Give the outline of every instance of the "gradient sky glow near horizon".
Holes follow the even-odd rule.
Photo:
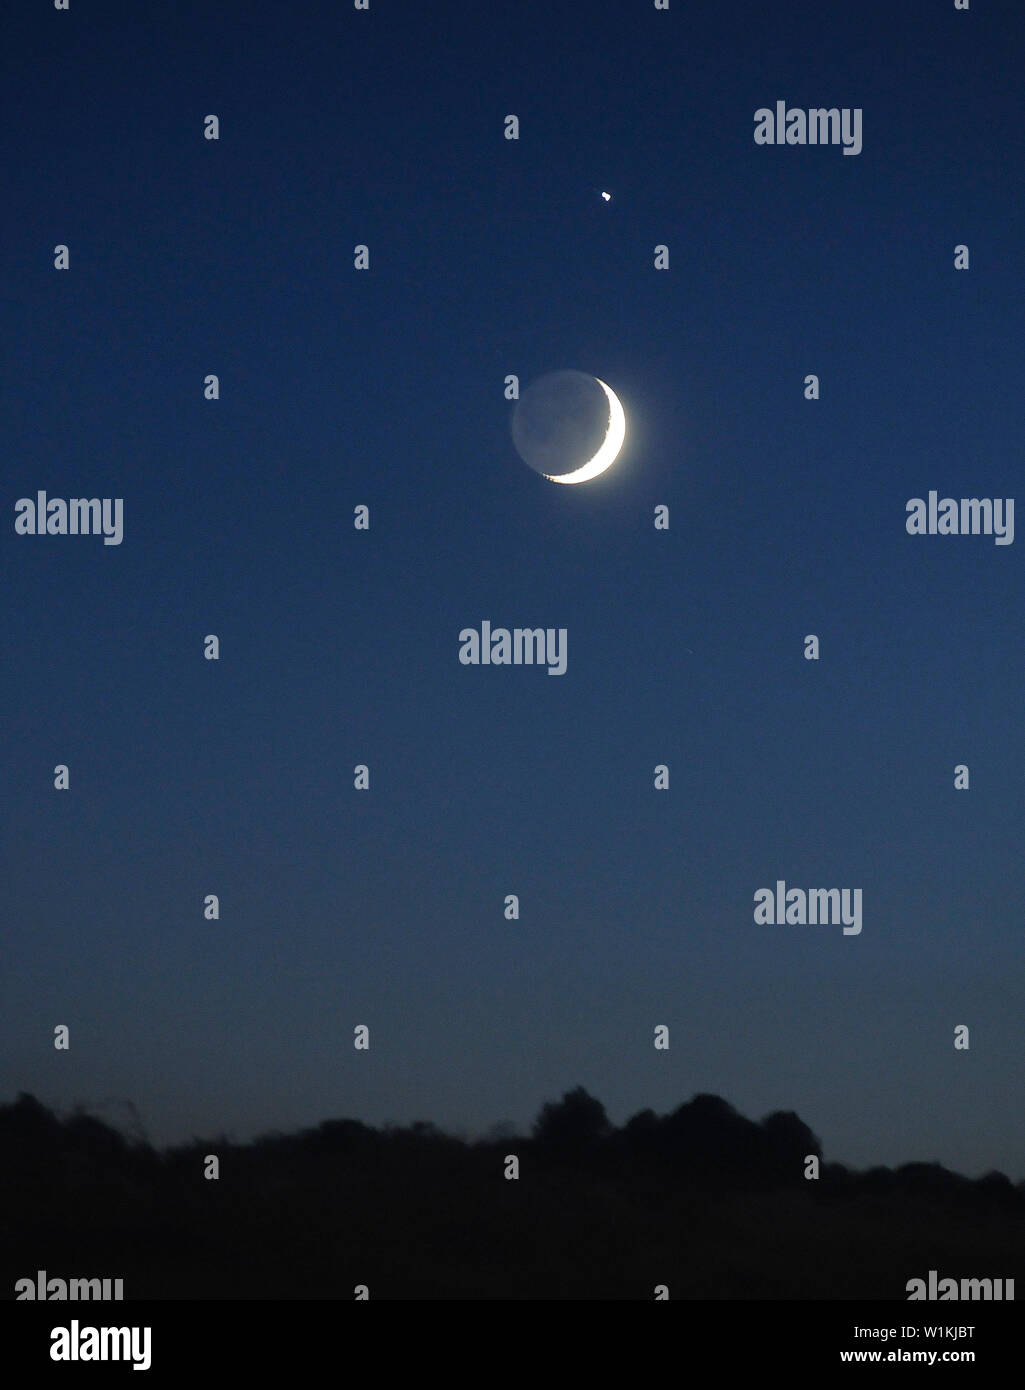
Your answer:
[[[1025,312],[1020,94],[1025,22],[1012,7],[752,5],[679,6],[405,3],[142,7],[122,2],[10,14],[4,46],[6,209],[0,381],[5,791],[0,1099],[25,1089],[57,1107],[131,1099],[154,1141],[298,1128],[340,1115],[479,1133],[504,1120],[526,1129],[543,1102],[580,1083],[602,1100],[614,1122],[711,1090],[751,1117],[793,1108],[836,1160],[859,1166],[920,1160],[1025,1178],[1023,546],[980,537],[908,537],[905,502],[929,494],[1021,499]],[[615,466],[591,484],[554,487],[516,457],[502,383],[571,367],[606,380],[625,407],[628,439]],[[14,535],[14,502],[43,488],[52,497],[123,497],[125,541]],[[460,666],[457,632],[492,624],[568,628],[568,671]],[[863,151],[755,145],[753,112],[775,103],[864,109]],[[752,895],[781,877],[792,887],[861,887],[864,928],[757,926]],[[220,635],[221,661],[202,660],[204,634]],[[803,660],[804,634],[820,635],[821,661]],[[52,790],[56,763],[71,767],[70,792]],[[353,1051],[357,1023],[371,1026],[371,1052]],[[370,764],[370,792],[353,790],[355,764]],[[71,271],[53,270],[55,244],[70,245]],[[503,920],[505,894],[520,895],[521,921]],[[371,270],[353,271],[355,244],[370,245]],[[203,400],[205,374],[220,375],[221,400]],[[203,920],[205,894],[220,895],[220,921]],[[71,1026],[69,1053],[51,1045],[57,1023]],[[352,529],[358,503],[371,507],[370,532]],[[670,245],[670,270],[651,268],[657,243]],[[969,764],[971,790],[953,791],[957,763]],[[221,118],[220,141],[201,137],[208,112]],[[670,791],[652,790],[658,763],[670,765]],[[520,116],[520,140],[502,139],[507,112]],[[970,246],[971,270],[953,270],[956,244]],[[957,1024],[971,1027],[971,1051],[953,1049]]]

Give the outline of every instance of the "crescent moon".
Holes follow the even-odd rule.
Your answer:
[[[625,413],[620,402],[609,386],[599,379],[595,378],[607,396],[609,405],[609,421],[605,438],[592,458],[578,469],[563,475],[542,474],[550,481],[566,484],[573,484],[585,482],[598,476],[611,466],[618,455],[625,439]]]

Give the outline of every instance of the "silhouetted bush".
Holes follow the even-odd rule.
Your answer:
[[[3,1279],[12,1298],[15,1280],[43,1268],[56,1275],[124,1278],[127,1298],[352,1298],[356,1283],[367,1283],[374,1298],[651,1298],[655,1283],[669,1283],[672,1298],[904,1298],[906,1281],[941,1266],[953,1275],[1018,1277],[1025,1240],[1025,1186],[994,1172],[974,1183],[932,1162],[855,1173],[837,1163],[822,1163],[819,1181],[804,1180],[805,1158],[822,1152],[814,1134],[793,1112],[777,1111],[755,1124],[715,1095],[697,1095],[665,1116],[644,1109],[617,1129],[599,1100],[579,1086],[541,1107],[530,1137],[507,1133],[467,1142],[424,1122],[377,1129],[352,1119],[333,1119],[296,1134],[267,1134],[245,1145],[224,1138],[196,1140],[160,1152],[83,1111],[61,1119],[27,1094],[0,1108],[0,1191],[4,1205]],[[203,1177],[206,1154],[219,1155],[219,1180]],[[520,1161],[519,1181],[504,1180],[507,1154]]]
[[[544,1104],[535,1123],[533,1134],[539,1145],[575,1155],[592,1150],[611,1132],[611,1126],[603,1104],[581,1087],[565,1093],[560,1102],[548,1102]]]

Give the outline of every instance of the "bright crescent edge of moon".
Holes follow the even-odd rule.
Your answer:
[[[573,472],[559,476],[543,474],[545,478],[556,483],[573,484],[585,482],[598,476],[611,466],[617,457],[625,438],[625,414],[620,402],[609,386],[598,378],[594,378],[608,397],[610,417],[606,436],[598,450],[589,461]]]

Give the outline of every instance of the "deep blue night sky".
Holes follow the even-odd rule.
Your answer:
[[[343,1114],[375,1123],[423,1118],[466,1133],[531,1121],[542,1101],[582,1083],[617,1121],[712,1090],[752,1116],[794,1108],[835,1158],[858,1166],[935,1159],[966,1172],[1025,1176],[1022,546],[983,536],[908,536],[904,504],[913,496],[1021,497],[1025,315],[1021,113],[1025,20],[1012,4],[714,4],[458,2],[138,5],[73,1],[69,13],[21,4],[5,19],[2,566],[5,765],[0,1098],[24,1089],[59,1107],[131,1099],[154,1140],[296,1128]],[[623,400],[629,435],[618,464],[592,484],[559,488],[527,469],[513,450],[503,381],[565,368],[599,375]],[[495,625],[568,628],[568,671],[459,665],[457,632],[487,618]],[[52,497],[123,497],[125,540],[15,535],[14,502],[42,488]],[[864,148],[756,146],[753,112],[780,99],[795,107],[862,107]],[[863,889],[863,928],[756,925],[752,895],[776,882]],[[357,1023],[371,1026],[370,1053],[352,1048]],[[221,637],[221,661],[203,660],[205,634]],[[353,790],[355,764],[370,765],[370,792]],[[520,895],[521,921],[503,919],[505,894]],[[53,790],[55,764],[70,765],[71,790]],[[203,920],[205,894],[220,895],[221,920]],[[806,633],[821,637],[821,661],[803,659]],[[56,244],[70,246],[71,271],[53,270]],[[355,244],[370,246],[370,271],[353,270]],[[820,375],[821,400],[804,400],[805,374]],[[955,764],[970,766],[971,790],[954,791]],[[222,399],[204,400],[205,374],[218,373]],[[954,1051],[955,1025],[971,1027],[971,1050]],[[519,142],[502,138],[506,113],[520,116]],[[670,791],[652,788],[657,763],[670,765]],[[58,1023],[71,1027],[70,1052],[52,1048]],[[220,141],[202,138],[207,113],[220,116]],[[971,270],[954,270],[956,244],[970,246]]]

